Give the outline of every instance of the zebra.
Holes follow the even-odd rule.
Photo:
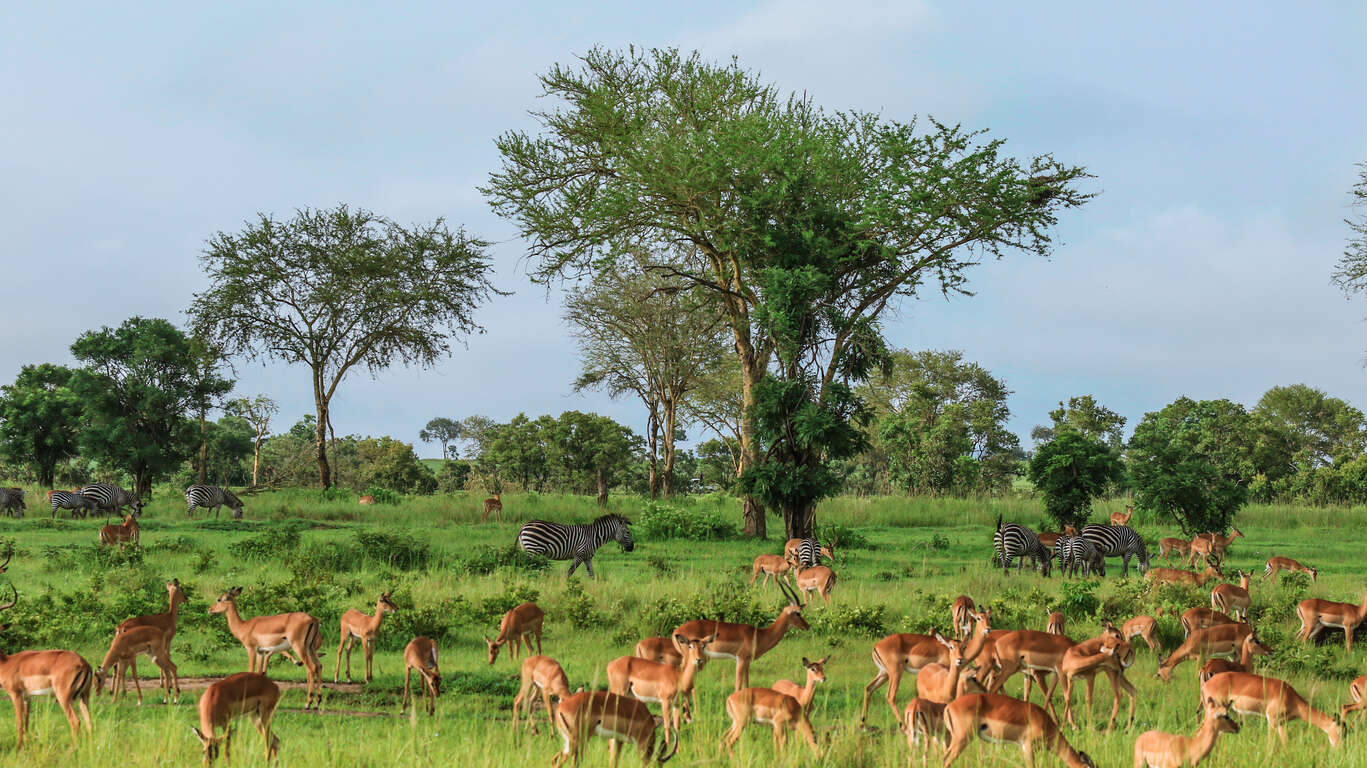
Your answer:
[[[52,518],[55,519],[56,512],[60,509],[71,509],[73,520],[79,513],[82,518],[97,510],[96,502],[91,498],[79,492],[59,491],[52,492],[51,498]]]
[[[132,513],[135,518],[140,516],[142,508],[145,503],[135,494],[108,483],[94,483],[85,486],[80,489],[79,493],[94,501],[96,510],[106,512],[107,516],[121,512],[124,506],[132,507]]]
[[[1105,577],[1104,558],[1093,544],[1086,538],[1079,536],[1063,536],[1059,538],[1056,547],[1061,573],[1066,576],[1080,576],[1095,575]]]
[[[568,572],[571,576],[580,563],[584,564],[590,578],[594,578],[592,558],[596,550],[608,540],[617,540],[624,552],[631,552],[635,547],[629,527],[632,521],[618,514],[605,514],[587,525],[565,525],[542,520],[532,520],[522,525],[517,534],[518,547],[529,554],[541,555],[554,560],[573,560]]]
[[[192,516],[196,507],[213,508],[217,520],[221,506],[227,506],[232,510],[234,519],[240,519],[243,515],[243,502],[231,492],[223,488],[214,486],[196,484],[188,487],[185,492],[185,497],[187,505],[187,516]]]
[[[1140,574],[1145,573],[1149,567],[1149,557],[1146,546],[1139,534],[1127,526],[1093,524],[1084,527],[1080,535],[1092,543],[1103,557],[1122,557],[1122,577],[1127,576],[1130,558],[1135,556]]]
[[[1035,533],[1026,527],[1013,523],[1003,525],[1001,516],[999,515],[993,539],[994,555],[993,562],[1001,564],[1005,573],[1009,574],[1009,566],[1012,560],[1020,558],[1018,565],[1018,575],[1022,568],[1025,557],[1029,557],[1034,567],[1047,577],[1051,574],[1052,556],[1049,550],[1042,545]]]
[[[14,487],[12,488],[0,488],[0,510],[8,514],[12,517],[23,517],[26,506],[24,499],[25,492],[21,488]]]
[[[785,558],[795,562],[799,566],[804,568],[813,567],[820,564],[822,557],[833,560],[833,549],[836,543],[834,539],[828,546],[822,546],[816,538],[795,538],[788,541],[785,547]]]

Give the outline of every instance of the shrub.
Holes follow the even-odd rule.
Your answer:
[[[856,529],[841,525],[827,525],[818,527],[818,538],[821,543],[826,544],[834,540],[837,545],[837,551],[848,549],[862,549],[866,550],[874,548],[865,536]]]
[[[430,545],[406,534],[393,534],[378,532],[356,531],[355,538],[361,555],[364,559],[403,570],[420,570],[426,567],[430,556]]]
[[[233,555],[242,559],[263,562],[285,559],[298,549],[301,539],[301,533],[292,527],[275,530],[267,530],[232,543],[228,548]]]
[[[881,638],[889,633],[886,605],[877,604],[870,606],[847,605],[820,611],[813,611],[806,615],[814,630],[828,635],[841,636],[852,635],[871,638]]]
[[[521,585],[515,585],[508,588],[502,593],[485,598],[472,609],[471,618],[475,624],[492,624],[496,625],[505,613],[520,604],[526,602],[536,602],[539,598],[540,594],[538,590],[529,586]]]
[[[636,529],[644,538],[659,539],[684,539],[702,541],[726,540],[736,537],[736,527],[731,517],[715,509],[695,509],[687,510],[654,502],[648,502],[643,517],[636,524]]]
[[[1102,603],[1095,594],[1100,586],[1100,581],[1066,581],[1062,583],[1058,610],[1070,619],[1076,620],[1095,616]]]
[[[371,486],[365,489],[362,494],[371,496],[376,504],[396,505],[401,502],[402,496],[398,493],[385,487]]]
[[[615,623],[615,618],[601,610],[594,599],[584,591],[579,579],[571,578],[561,598],[562,602],[561,609],[575,628],[583,630],[603,628]]]
[[[646,561],[647,565],[656,576],[667,576],[675,573],[675,567],[673,563],[669,558],[656,554],[647,555]]]
[[[514,544],[503,547],[488,546],[474,550],[473,554],[456,567],[471,575],[489,575],[501,568],[507,568],[515,572],[538,573],[547,569],[552,561],[542,556],[528,554]]]

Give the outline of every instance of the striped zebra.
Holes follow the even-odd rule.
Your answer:
[[[820,564],[822,557],[833,560],[834,539],[828,546],[822,546],[818,540],[814,538],[789,539],[785,547],[785,559],[794,560],[801,567],[813,567]]]
[[[584,564],[590,577],[594,577],[592,559],[597,549],[609,540],[617,540],[624,552],[632,552],[634,544],[630,530],[630,520],[618,514],[606,514],[587,525],[565,525],[542,520],[532,520],[522,525],[517,534],[517,543],[522,550],[530,554],[541,555],[554,560],[573,560],[568,572],[571,576],[580,563]]]
[[[51,498],[52,518],[55,519],[56,512],[60,509],[66,509],[71,510],[73,520],[78,516],[84,518],[98,509],[94,500],[78,492],[59,491],[52,492]]]
[[[1138,570],[1142,574],[1149,569],[1149,557],[1146,546],[1139,534],[1127,526],[1093,524],[1084,527],[1080,534],[1094,545],[1103,557],[1122,557],[1122,577],[1127,576],[1129,561],[1132,556],[1136,558]]]
[[[79,493],[95,502],[95,509],[105,512],[107,516],[117,514],[122,512],[123,507],[131,507],[133,516],[138,518],[145,503],[135,494],[109,483],[92,483],[81,488]]]
[[[188,487],[185,492],[185,497],[187,505],[187,516],[192,517],[196,507],[212,508],[217,520],[221,506],[227,506],[232,510],[234,519],[239,519],[243,517],[243,502],[231,492],[221,487],[197,484]]]
[[[1056,548],[1061,574],[1065,576],[1079,576],[1095,575],[1105,577],[1104,558],[1093,544],[1081,535],[1059,537]]]
[[[1040,571],[1046,577],[1050,575],[1052,566],[1052,556],[1049,550],[1041,544],[1036,534],[1028,528],[1014,523],[1003,524],[1000,514],[993,539],[994,555],[994,564],[1000,563],[1005,573],[1009,574],[1009,564],[1018,557],[1018,575],[1027,556],[1032,560],[1032,567]]]
[[[0,510],[12,517],[23,517],[26,506],[24,499],[25,492],[21,488],[14,487],[12,488],[0,488]]]

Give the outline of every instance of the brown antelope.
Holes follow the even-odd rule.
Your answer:
[[[945,708],[944,717],[950,740],[943,766],[947,768],[959,757],[975,734],[984,740],[1000,743],[1013,741],[1022,747],[1026,768],[1032,768],[1037,745],[1058,755],[1069,768],[1095,768],[1092,760],[1086,753],[1078,752],[1067,742],[1055,721],[1041,707],[1028,702],[997,694],[970,694],[956,699]]]
[[[340,637],[334,679],[334,683],[338,682],[342,665],[342,656],[345,649],[347,682],[351,684],[350,665],[350,657],[353,646],[357,639],[361,642],[365,659],[365,683],[370,683],[372,679],[372,670],[373,646],[385,613],[393,613],[398,609],[391,601],[391,592],[383,592],[377,600],[375,614],[371,616],[354,609],[346,611],[340,619]]]
[[[1137,636],[1142,638],[1151,650],[1157,653],[1160,649],[1157,641],[1156,626],[1156,621],[1152,616],[1144,615],[1139,615],[1128,620],[1123,623],[1120,631],[1123,637],[1128,641]]]
[[[947,704],[959,695],[962,670],[965,663],[964,656],[967,644],[964,640],[951,640],[942,636],[937,632],[933,632],[934,639],[947,649],[948,655],[945,663],[935,662],[925,665],[918,673],[916,679],[916,697],[943,704]]]
[[[696,675],[706,663],[708,657],[706,653],[707,646],[716,639],[714,635],[694,640],[679,638],[675,640],[684,648],[684,662],[681,668],[629,656],[619,657],[608,664],[606,670],[609,691],[622,696],[630,695],[643,701],[660,703],[663,717],[665,746],[671,742],[671,730],[676,738],[679,731],[683,704],[693,693]]]
[[[1057,635],[1065,635],[1066,618],[1061,612],[1054,611],[1049,614],[1046,629],[1046,633]]]
[[[805,684],[801,686],[791,680],[783,679],[778,680],[770,687],[774,690],[794,698],[805,711],[814,696],[816,684],[827,681],[823,665],[830,659],[829,655],[815,662],[808,661],[804,656],[803,661],[807,674]]]
[[[784,583],[778,582],[789,602],[770,626],[765,627],[708,620],[692,620],[677,627],[671,635],[677,649],[683,653],[682,643],[710,636],[716,636],[706,649],[706,654],[711,658],[731,658],[736,660],[735,691],[748,687],[750,665],[778,644],[790,628],[806,630],[811,628],[802,615],[803,607],[795,592]]]
[[[1281,680],[1240,672],[1225,672],[1214,676],[1200,685],[1202,702],[1214,702],[1216,706],[1226,705],[1235,712],[1245,715],[1263,715],[1267,721],[1269,742],[1274,728],[1284,746],[1287,740],[1285,723],[1290,720],[1304,720],[1327,734],[1331,747],[1337,747],[1341,734],[1341,726],[1335,719],[1315,709],[1288,684]]]
[[[874,692],[885,684],[889,685],[886,698],[895,718],[902,722],[901,713],[896,706],[896,698],[903,675],[907,672],[917,673],[929,664],[936,663],[944,664],[948,662],[948,649],[933,636],[913,633],[900,633],[887,636],[873,645],[872,658],[878,670],[874,679],[866,686],[860,710],[860,725],[866,722],[870,698]],[[985,608],[973,616],[978,625],[963,655],[965,663],[981,657],[992,633],[990,626],[991,609]]]
[[[1351,712],[1359,711],[1367,707],[1367,674],[1354,680],[1349,687],[1349,691],[1351,702],[1346,704],[1341,708],[1340,719],[1346,721],[1347,715]]]
[[[815,544],[818,558],[824,558],[828,560],[833,560],[833,550],[837,542],[833,540],[823,547],[816,539],[792,538],[785,543],[783,557],[791,561],[798,566],[803,566],[801,552],[803,542],[811,541]]]
[[[1191,658],[1201,661],[1212,656],[1220,656],[1232,658],[1240,653],[1244,641],[1253,631],[1249,624],[1243,623],[1232,623],[1212,626],[1192,631],[1181,645],[1159,665],[1157,672],[1160,678],[1166,682],[1171,679],[1172,670],[1181,663]]]
[[[1317,582],[1317,568],[1305,566],[1293,559],[1285,557],[1272,557],[1266,563],[1263,579],[1273,576],[1284,570],[1291,572],[1302,572],[1308,574],[1313,582]]]
[[[69,723],[73,751],[76,747],[80,725],[73,703],[78,707],[88,732],[93,732],[89,706],[89,702],[94,675],[88,663],[78,653],[62,650],[44,650],[40,651],[23,651],[8,656],[0,651],[0,684],[9,695],[14,706],[16,721],[16,751],[22,748],[29,718],[30,698],[37,695],[53,694]],[[0,606],[1,612],[16,606],[18,597],[15,589],[11,602]],[[0,632],[7,630],[10,624],[0,624]]]
[[[224,614],[231,632],[243,645],[248,654],[249,672],[266,669],[270,653],[292,649],[297,657],[296,665],[305,667],[307,680],[306,709],[321,705],[321,666],[316,653],[321,641],[320,621],[305,612],[297,612],[256,617],[245,620],[240,617],[235,601],[242,591],[241,587],[235,587],[219,596],[210,609],[211,614]]]
[[[1249,633],[1240,646],[1240,657],[1238,662],[1221,658],[1213,658],[1206,661],[1198,671],[1198,681],[1204,682],[1215,675],[1225,672],[1252,672],[1252,661],[1254,655],[1267,655],[1272,653],[1272,649],[1264,644],[1257,638],[1256,633]]]
[[[495,492],[493,497],[483,500],[483,512],[481,522],[487,522],[491,514],[494,513],[498,521],[502,522],[502,514],[503,506],[501,502],[501,492]]]
[[[976,606],[971,598],[961,594],[954,601],[951,608],[951,612],[954,632],[957,637],[965,638],[970,635],[973,627],[976,610]]]
[[[674,646],[672,641],[668,638],[655,636],[642,639],[636,646],[634,653],[637,657],[677,667],[681,667],[683,663],[683,656]]]
[[[790,573],[793,568],[792,562],[782,556],[765,554],[757,556],[753,562],[752,577],[749,583],[753,585],[762,572],[764,577],[761,583],[761,587],[767,586],[771,576],[776,580],[790,578]]]
[[[438,663],[438,651],[435,642],[428,637],[420,636],[411,640],[404,649],[405,675],[404,692],[400,710],[407,708],[410,695],[412,671],[417,670],[428,716],[434,714],[435,702],[441,691],[441,675]]]
[[[585,691],[573,694],[559,703],[555,716],[555,725],[562,738],[563,748],[552,760],[552,768],[556,768],[569,757],[576,766],[587,740],[595,736],[608,737],[610,751],[609,766],[616,766],[619,742],[634,743],[641,757],[643,768],[648,765],[655,750],[656,720],[644,703],[636,699],[602,691]],[[657,760],[662,764],[672,757],[679,744],[675,739],[673,751],[666,753],[662,750]]]
[[[358,501],[359,505],[373,505],[377,502],[373,496],[368,494],[360,497]]]
[[[1239,623],[1227,615],[1213,609],[1201,606],[1197,606],[1187,610],[1181,614],[1179,621],[1184,631],[1184,637],[1188,637],[1196,630],[1218,625]]]
[[[1214,533],[1201,534],[1191,541],[1187,565],[1194,566],[1198,557],[1212,558],[1218,563],[1223,562],[1229,547],[1233,540],[1245,536],[1239,529],[1233,527],[1231,535],[1224,536]]]
[[[828,607],[830,603],[829,595],[836,585],[836,574],[827,566],[818,565],[797,571],[795,581],[797,590],[807,595],[810,601],[811,592],[815,592],[821,596]]]
[[[513,704],[513,727],[516,729],[522,704],[526,701],[528,714],[528,724],[533,725],[534,720],[531,713],[533,702],[532,696],[539,692],[544,703],[548,719],[554,728],[554,709],[551,702],[552,695],[561,702],[570,696],[570,691],[567,676],[559,663],[547,656],[535,655],[523,659],[521,671],[521,685]]]
[[[1000,692],[1005,682],[1018,671],[1024,671],[1026,676],[1025,700],[1029,698],[1029,684],[1032,679],[1041,686],[1048,709],[1054,711],[1052,697],[1058,682],[1058,673],[1066,653],[1076,643],[1066,636],[1031,630],[1014,630],[1003,635],[995,642],[991,662],[992,669],[985,684],[989,691]],[[1055,678],[1046,688],[1044,678],[1049,673],[1055,673]]]
[[[1237,587],[1231,584],[1220,584],[1214,587],[1211,593],[1211,609],[1236,617],[1241,621],[1247,621],[1248,612],[1251,607],[1251,598],[1249,590],[1251,571],[1246,573],[1241,571],[1236,571],[1241,582]]]
[[[1229,717],[1227,707],[1218,705],[1211,700],[1206,702],[1206,714],[1202,725],[1194,737],[1166,733],[1158,730],[1151,730],[1139,735],[1134,746],[1134,768],[1193,768],[1210,754],[1220,733],[1238,734],[1241,727]]]
[[[1041,532],[1036,535],[1042,545],[1051,552],[1055,550],[1059,539],[1064,536],[1076,536],[1078,532],[1074,525],[1065,525],[1063,533],[1047,532]]]
[[[230,741],[234,733],[228,725],[233,718],[246,715],[261,734],[265,745],[267,762],[278,754],[279,740],[271,733],[271,724],[280,696],[279,686],[260,673],[247,672],[231,675],[210,685],[199,700],[200,728],[190,727],[203,746],[203,766],[209,766],[216,757],[221,745],[226,760],[230,760]],[[219,729],[224,731],[223,735],[216,735]]]
[[[1162,567],[1150,568],[1144,577],[1150,584],[1159,583],[1186,584],[1199,587],[1204,585],[1208,582],[1222,577],[1222,573],[1216,565],[1211,564],[1201,573],[1185,570]]]
[[[943,749],[947,741],[947,732],[944,721],[944,711],[947,705],[915,697],[907,705],[901,721],[901,727],[907,738],[909,753],[916,752],[918,742],[922,742],[921,749],[923,767],[927,762],[931,742],[937,742]],[[909,765],[913,762],[909,754]]]
[[[1296,636],[1303,642],[1308,642],[1317,636],[1327,627],[1342,628],[1345,632],[1345,647],[1347,652],[1351,654],[1353,637],[1357,628],[1367,617],[1367,594],[1365,594],[1360,605],[1316,599],[1302,600],[1295,609],[1302,625]]]
[[[1177,555],[1179,559],[1184,559],[1189,556],[1191,547],[1191,542],[1185,539],[1168,537],[1160,539],[1159,543],[1160,557],[1166,559],[1170,558],[1173,554]]]
[[[1125,678],[1124,671],[1134,663],[1134,651],[1127,638],[1108,620],[1103,619],[1103,631],[1101,635],[1074,645],[1066,651],[1059,665],[1058,680],[1062,682],[1066,721],[1075,727],[1071,711],[1072,688],[1077,677],[1085,681],[1085,705],[1088,712],[1092,711],[1095,676],[1105,672],[1111,685],[1113,696],[1113,705],[1107,728],[1114,728],[1118,714],[1122,692],[1130,698],[1129,723],[1133,723],[1135,713],[1137,689]]]
[[[125,517],[123,523],[119,525],[106,525],[99,530],[99,541],[101,545],[109,546],[117,544],[121,550],[125,542],[139,543],[139,525],[135,516],[130,514]]]
[[[794,697],[770,688],[746,688],[733,692],[726,700],[725,708],[732,724],[723,741],[729,755],[733,755],[733,746],[750,722],[766,722],[772,725],[775,748],[782,749],[786,744],[787,730],[792,729],[805,741],[814,754],[820,754],[809,718],[808,704],[813,693],[815,683],[825,679],[822,662],[811,662],[805,657],[801,660],[808,673],[808,683],[802,692],[806,699],[801,701]]]
[[[166,636],[154,625],[133,628],[114,637],[102,664],[95,671],[95,686],[97,695],[103,691],[106,676],[112,670],[114,674],[111,687],[114,702],[117,703],[126,688],[126,673],[131,669],[134,686],[140,707],[143,701],[136,665],[137,656],[145,654],[158,666],[166,703],[171,703],[173,691],[176,703],[180,695],[177,666],[170,659]]]
[[[176,632],[177,626],[179,605],[188,602],[188,598],[179,583],[178,579],[173,579],[165,583],[168,593],[169,610],[163,613],[140,616],[127,619],[120,623],[115,630],[116,636],[137,627],[150,626],[160,629],[166,637],[168,647]]]
[[[1133,515],[1133,505],[1127,505],[1125,513],[1114,512],[1109,515],[1109,524],[1115,526],[1124,526],[1128,524]]]
[[[505,644],[509,644],[511,658],[515,661],[518,656],[520,646],[525,644],[528,654],[531,650],[531,636],[535,637],[538,655],[542,653],[541,640],[543,623],[545,614],[535,603],[527,602],[510,609],[501,619],[497,637],[491,640],[485,634],[484,639],[488,648],[488,663],[493,666],[500,648]]]

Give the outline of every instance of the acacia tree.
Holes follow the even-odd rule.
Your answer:
[[[450,444],[462,438],[462,430],[460,422],[444,417],[437,417],[430,420],[419,433],[420,440],[424,442],[437,442],[441,445],[443,461],[448,458],[448,448]]]
[[[0,388],[0,453],[13,462],[27,464],[33,468],[40,484],[53,487],[56,463],[76,454],[83,412],[81,400],[71,388],[72,369],[54,364],[24,365],[13,383]]]
[[[532,113],[542,128],[537,136],[514,130],[496,140],[503,164],[483,190],[498,214],[517,222],[528,247],[535,280],[608,271],[646,251],[661,260],[647,266],[713,293],[727,322],[741,372],[741,455],[746,472],[764,461],[757,428],[758,385],[770,374],[776,345],[760,315],[818,318],[825,326],[805,351],[820,353],[821,361],[803,369],[813,380],[806,397],[815,404],[852,372],[853,350],[877,335],[877,318],[928,284],[944,293],[965,293],[968,268],[1013,249],[1046,255],[1058,210],[1081,205],[1088,197],[1073,186],[1086,172],[1045,155],[1022,162],[1001,155],[1002,141],[934,122],[925,130],[868,113],[827,113],[804,97],[785,96],[733,62],[719,66],[671,49],[614,51],[595,47],[573,67],[557,65],[540,78],[543,90],[558,106]],[[786,287],[767,311],[765,292],[805,273],[820,280],[811,304],[798,309]],[[745,504],[745,531],[754,537],[766,535],[762,504],[752,495]],[[818,407],[829,417],[846,418],[849,407]],[[784,515],[805,514],[807,503],[794,500]]]
[[[1359,175],[1358,180],[1351,192],[1353,206],[1365,211],[1359,218],[1345,220],[1352,234],[1349,238],[1343,255],[1338,263],[1332,276],[1333,280],[1348,294],[1360,293],[1367,290],[1367,162],[1359,164]]]
[[[288,222],[263,214],[237,234],[219,233],[209,240],[201,261],[211,286],[197,295],[189,312],[197,335],[224,349],[226,354],[304,364],[310,369],[316,414],[314,441],[319,481],[326,488],[333,483],[326,440],[331,423],[330,404],[342,380],[358,366],[375,375],[395,363],[428,367],[450,353],[450,339],[484,330],[474,321],[474,309],[497,292],[488,280],[491,267],[484,241],[468,237],[463,230],[451,231],[442,220],[406,227],[366,210],[343,205],[330,209],[301,209]]]
[[[249,424],[253,431],[253,447],[252,486],[259,486],[259,473],[261,446],[269,430],[271,421],[279,410],[278,404],[272,399],[264,395],[258,395],[254,398],[240,398],[226,403],[225,412],[229,415],[241,418]]]

